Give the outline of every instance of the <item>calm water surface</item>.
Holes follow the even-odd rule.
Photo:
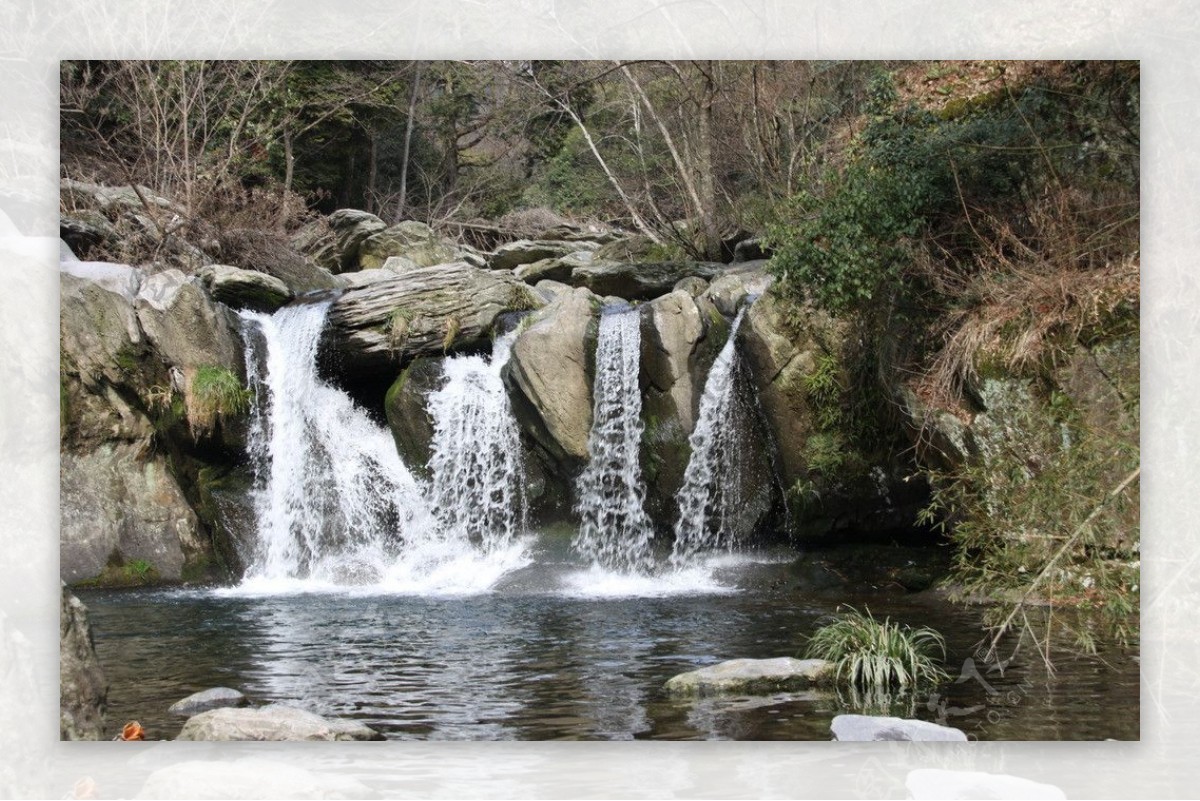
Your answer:
[[[983,661],[969,661],[981,636],[977,609],[952,606],[932,592],[905,593],[893,577],[927,562],[932,549],[878,548],[870,552],[812,554],[795,564],[793,552],[727,560],[712,569],[707,587],[654,597],[614,596],[647,588],[609,587],[607,596],[555,543],[544,543],[533,564],[506,576],[489,592],[471,596],[431,597],[337,593],[248,596],[217,590],[80,591],[89,608],[100,659],[110,681],[108,716],[110,729],[137,718],[154,738],[173,738],[183,721],[165,712],[170,704],[195,691],[218,685],[239,688],[256,703],[287,702],[327,715],[360,720],[394,739],[707,739],[828,740],[832,716],[853,710],[854,699],[827,693],[802,693],[753,698],[674,700],[662,693],[662,683],[677,673],[731,658],[799,656],[806,636],[843,602],[916,626],[931,625],[948,638],[948,670],[958,681],[900,702],[890,712],[957,726],[978,739],[1138,739],[1139,679],[1136,657],[1115,651],[1092,658],[1060,658],[1050,674],[1032,650],[1022,652],[1001,671]]]

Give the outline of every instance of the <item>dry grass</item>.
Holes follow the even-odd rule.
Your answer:
[[[1072,191],[1061,189],[1048,192],[1021,221],[979,215],[971,225],[979,243],[973,270],[964,273],[929,259],[923,262],[922,271],[939,292],[957,300],[954,309],[943,316],[939,329],[944,341],[921,381],[921,395],[942,400],[958,399],[964,387],[975,384],[982,363],[990,362],[1018,372],[1053,359],[1059,346],[1070,346],[1091,330],[1100,329],[1124,306],[1135,311],[1140,301],[1140,267],[1138,249],[1138,209],[1136,201],[1091,201]]]

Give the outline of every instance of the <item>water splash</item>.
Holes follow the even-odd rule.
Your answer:
[[[472,543],[472,527],[444,511],[448,490],[437,491],[414,476],[404,464],[388,431],[374,422],[346,393],[322,380],[317,371],[317,353],[329,301],[286,307],[272,315],[241,311],[249,378],[255,393],[247,445],[257,479],[253,491],[258,533],[240,592],[263,593],[333,590],[356,587],[399,593],[450,594],[488,590],[503,573],[527,563],[527,544],[516,536],[524,525],[509,523],[503,514],[481,513],[480,525],[500,524],[494,531]],[[482,422],[489,431],[508,432],[504,423],[484,418],[447,400],[435,412],[435,427],[468,441],[477,435],[463,428],[462,420]],[[435,469],[435,476],[484,488],[477,493],[460,493],[476,503],[496,501],[491,476],[456,468],[445,447]],[[445,399],[470,395],[453,388],[465,383],[492,391],[477,366],[451,360]]]
[[[728,339],[711,367],[701,399],[697,424],[689,440],[691,454],[678,497],[679,511],[671,560],[676,566],[690,563],[699,552],[730,548],[737,542],[739,524],[744,514],[744,500],[742,496],[745,442],[740,441],[742,411],[737,392],[738,359],[735,339],[746,310],[744,305],[733,322]]]
[[[630,572],[648,572],[653,566],[651,547],[653,532],[650,521],[644,510],[644,490],[639,461],[639,450],[642,432],[640,390],[638,386],[640,334],[638,312],[628,308],[605,310],[600,319],[595,368],[593,422],[588,443],[590,461],[577,482],[578,503],[576,509],[581,518],[580,529],[572,544],[579,553],[601,567]]]
[[[240,317],[251,330],[246,337],[247,364],[266,366],[250,368],[256,391],[248,447],[260,475],[255,500],[258,534],[257,549],[245,573],[248,579],[308,578],[339,583],[368,583],[379,579],[382,564],[397,556],[406,538],[430,531],[433,522],[419,483],[400,460],[391,437],[344,393],[318,377],[316,355],[329,301],[284,308],[272,316],[243,310]],[[265,344],[265,360],[256,350]]]
[[[525,498],[519,432],[500,373],[509,356],[516,331],[496,338],[490,359],[475,355],[446,358],[443,366],[444,386],[429,396],[429,413],[435,424],[430,469],[432,476],[432,501],[440,526],[452,536],[465,538],[490,553],[505,547],[525,531]]]

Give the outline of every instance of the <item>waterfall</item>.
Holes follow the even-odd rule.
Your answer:
[[[644,509],[644,491],[639,462],[639,449],[642,432],[639,376],[640,321],[637,311],[624,307],[619,309],[607,309],[601,314],[595,360],[593,420],[588,442],[590,461],[577,482],[578,503],[576,509],[582,520],[573,545],[584,557],[605,568],[643,573],[652,566],[651,543],[653,530]]]
[[[316,356],[329,302],[287,307],[271,316],[244,310],[239,314],[253,331],[245,339],[256,391],[249,443],[253,463],[262,467],[255,499],[259,545],[247,571],[247,578],[312,578],[339,583],[362,583],[378,580],[383,566],[398,553],[405,539],[428,529],[431,520],[420,486],[398,456],[392,438],[344,393],[318,377]],[[259,374],[260,355],[255,351],[265,344],[265,371]]]
[[[318,586],[369,585],[402,592],[461,592],[488,589],[502,573],[524,564],[523,544],[515,540],[525,527],[516,428],[498,375],[511,341],[502,337],[490,362],[476,356],[447,359],[444,386],[430,399],[435,428],[432,486],[417,479],[401,460],[389,431],[377,423],[343,391],[319,378],[316,358],[329,301],[285,307],[273,315],[241,311],[248,377],[254,394],[247,446],[256,477],[254,495],[257,537],[247,563],[245,587],[267,589]]]
[[[678,496],[679,512],[671,561],[677,565],[685,563],[700,551],[732,547],[737,540],[737,526],[743,512],[742,479],[744,443],[740,441],[742,410],[737,390],[738,363],[735,340],[746,309],[743,305],[733,323],[727,340],[710,370],[701,399],[697,424],[689,440],[691,454]]]
[[[456,536],[464,536],[488,553],[511,543],[525,528],[524,475],[518,429],[500,373],[509,356],[516,330],[496,338],[490,360],[477,355],[449,357],[444,362],[444,386],[429,396],[429,411],[435,427],[430,464],[433,506],[441,528]]]

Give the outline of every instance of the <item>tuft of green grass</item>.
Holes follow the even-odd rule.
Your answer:
[[[197,369],[189,384],[187,394],[188,418],[195,433],[211,431],[219,419],[238,416],[246,413],[250,408],[251,393],[231,371],[223,367],[205,366]]]
[[[905,689],[924,684],[935,684],[950,678],[939,666],[933,655],[934,651],[940,651],[942,660],[945,656],[945,639],[933,629],[925,627],[914,629],[894,623],[887,618],[880,622],[873,617],[868,609],[865,613],[850,607],[833,622],[818,629],[810,639],[806,653],[807,658],[820,658],[834,663],[836,680],[864,690],[891,688]]]

